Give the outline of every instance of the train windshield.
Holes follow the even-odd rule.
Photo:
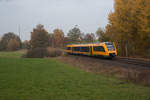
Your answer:
[[[106,43],[106,44],[108,51],[114,51],[115,49],[114,44],[111,42],[110,42]]]

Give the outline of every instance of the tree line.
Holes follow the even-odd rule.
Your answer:
[[[119,55],[124,56],[138,56],[143,57],[150,58],[150,0],[115,0],[114,9],[114,11],[109,14],[109,23],[106,27],[105,32],[105,38],[109,39],[109,41],[113,41],[117,44],[118,48]]]
[[[62,29],[54,29],[53,33],[48,33],[48,31],[43,27],[45,26],[40,24],[36,26],[31,33],[31,38],[30,40],[26,40],[22,42],[19,36],[12,32],[7,32],[9,33],[4,34],[0,42],[0,51],[6,51],[4,50],[12,51],[20,49],[33,49],[38,47],[43,48],[47,47],[60,48],[64,48],[67,44],[84,43],[91,43],[98,42],[100,40],[99,38],[102,31],[97,31],[96,33],[98,34],[92,33],[88,33],[86,34],[82,33],[80,29],[76,26],[69,30],[69,32],[65,35]],[[101,28],[97,30],[102,30]]]

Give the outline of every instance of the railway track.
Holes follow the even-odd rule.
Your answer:
[[[80,58],[79,57],[83,59],[81,60],[86,59],[88,61],[89,60],[93,62],[93,63],[98,62],[100,61],[104,63],[108,63],[109,65],[109,63],[114,64],[118,63],[127,65],[129,66],[127,67],[132,67],[128,65],[132,65],[136,66],[133,68],[135,68],[150,69],[150,60],[146,60],[134,58],[121,57],[117,57],[111,60],[110,60],[103,58],[95,57],[87,56],[83,56],[79,55],[81,56],[77,55],[79,56],[71,55],[69,56],[74,57]]]
[[[125,63],[129,64],[136,65],[144,67],[150,68],[150,61],[148,60],[139,59],[133,58],[117,57],[116,59],[118,62]]]

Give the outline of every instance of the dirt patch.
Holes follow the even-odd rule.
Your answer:
[[[146,69],[138,66],[122,63],[120,63],[114,60],[110,60],[106,59],[96,58],[84,56],[78,56],[71,55],[67,56],[61,57],[56,58],[56,59],[68,64],[73,65],[71,66],[79,67],[79,68],[84,70],[88,72],[92,72],[100,74],[103,74],[109,76],[113,76],[117,78],[125,80],[130,81],[137,83],[143,84],[149,86],[150,86],[150,69]]]

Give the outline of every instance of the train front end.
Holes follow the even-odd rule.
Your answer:
[[[109,58],[113,58],[117,56],[117,50],[115,44],[112,42],[107,42],[105,43],[107,51],[107,55]]]

